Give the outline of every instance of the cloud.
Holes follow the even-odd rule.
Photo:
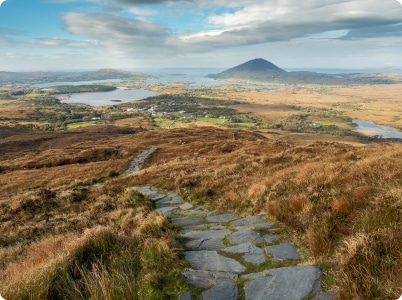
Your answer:
[[[219,49],[285,41],[290,41],[294,39],[338,39],[343,41],[401,36],[402,6],[395,0],[311,0],[307,1],[291,0],[273,0],[269,1],[257,0],[234,0],[230,1],[220,0],[200,0],[192,5],[199,7],[220,7],[226,9],[219,9],[211,10],[210,14],[204,15],[204,30],[177,33],[167,25],[148,22],[132,18],[107,14],[94,14],[68,13],[63,17],[64,29],[70,33],[85,37],[90,40],[97,40],[100,46],[108,47],[114,54],[123,56],[178,55],[195,53],[210,52]],[[173,2],[162,0],[114,0],[117,2],[132,5],[131,13],[142,15],[153,15],[156,11],[135,6],[142,4],[160,4]],[[192,1],[176,1],[175,3],[190,3]]]
[[[7,0],[0,0],[0,7],[5,1]]]
[[[188,2],[193,2],[193,0],[181,0],[177,1],[169,0],[116,0],[116,2],[124,4],[133,5],[147,5],[164,4],[171,3],[177,5]]]
[[[99,41],[99,44],[107,47],[117,54],[126,54],[126,56],[132,56],[139,53],[142,55],[149,54],[172,50],[174,47],[168,45],[172,32],[164,25],[151,23],[135,19],[112,15],[92,14],[68,13],[63,17],[64,27],[66,31],[75,34],[88,37],[93,40]]]

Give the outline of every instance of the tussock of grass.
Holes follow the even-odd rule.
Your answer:
[[[45,207],[38,205],[19,212],[22,217],[33,217],[35,221],[29,222],[17,232],[19,238],[14,242],[0,249],[0,264],[4,270],[0,275],[0,289],[5,299],[172,299],[176,299],[178,294],[186,288],[179,273],[181,264],[176,252],[174,235],[166,219],[152,210],[152,203],[133,190],[124,188],[125,179],[107,183],[103,188],[79,190],[64,194],[49,190],[40,190],[30,195],[32,203],[51,200],[59,204],[45,209],[47,214],[41,214]],[[54,225],[45,227],[46,218]],[[6,231],[7,227],[2,226],[2,233]],[[80,210],[79,216],[73,217]],[[14,236],[9,232],[10,237]]]

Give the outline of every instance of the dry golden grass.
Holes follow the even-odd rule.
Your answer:
[[[0,292],[7,299],[57,299],[66,297],[70,299],[123,299],[134,298],[143,299],[158,298],[175,299],[185,286],[177,271],[183,266],[176,254],[176,243],[166,218],[152,211],[152,204],[134,190],[126,188],[129,184],[128,178],[115,178],[108,181],[104,187],[87,187],[83,186],[71,188],[62,187],[36,190],[25,188],[29,192],[10,199],[2,198],[0,203],[3,214],[0,229],[0,264],[2,271],[0,275]],[[165,282],[165,286],[160,286],[161,281]]]
[[[61,253],[61,260],[50,260],[46,253],[53,253],[57,245],[68,248],[68,237],[73,236],[75,240],[85,240],[85,228],[106,227],[113,241],[132,239],[155,231],[160,236],[159,229],[167,226],[163,217],[149,213],[150,207],[127,188],[133,185],[154,185],[179,192],[186,188],[189,200],[207,204],[222,210],[236,211],[242,214],[267,212],[295,232],[310,261],[331,267],[324,279],[324,288],[338,288],[342,299],[397,299],[401,293],[402,189],[402,144],[386,143],[355,147],[341,143],[314,142],[308,145],[298,145],[279,136],[275,140],[254,132],[208,127],[142,131],[104,126],[60,133],[17,134],[5,137],[0,165],[7,166],[0,175],[0,206],[2,211],[0,233],[3,248],[0,254],[0,265],[11,277],[2,286],[22,282],[15,270],[19,269],[28,274],[42,268],[58,269],[70,256]],[[71,270],[80,275],[89,293],[101,293],[115,284],[101,264],[95,263],[91,273],[84,266]],[[173,235],[163,235],[163,244],[156,237],[144,242],[144,260],[152,252],[159,253],[162,262],[175,254],[166,250],[173,245]],[[111,177],[127,168],[131,159],[143,150],[152,146],[158,149],[147,161],[142,171],[129,176]],[[151,261],[136,278],[143,284],[156,286],[160,279]],[[106,182],[103,188],[91,188],[92,182]],[[37,257],[30,266],[26,261],[29,253]],[[57,165],[60,157],[66,159],[65,165]],[[42,252],[34,245],[42,245],[46,252]],[[122,284],[129,279],[119,275]],[[28,165],[39,168],[24,170]],[[123,145],[118,152],[115,145]],[[153,290],[143,292],[151,296]],[[77,164],[76,157],[84,158]],[[47,158],[49,165],[42,163]]]

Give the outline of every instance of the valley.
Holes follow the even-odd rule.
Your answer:
[[[322,273],[322,291],[335,291],[338,299],[396,299],[401,295],[402,203],[402,144],[400,139],[386,139],[357,132],[353,119],[368,121],[402,130],[401,83],[369,83],[344,82],[306,83],[289,86],[277,84],[274,89],[259,86],[250,88],[228,82],[209,86],[194,86],[188,82],[148,83],[142,79],[132,78],[123,82],[112,82],[89,86],[90,91],[120,87],[151,90],[158,95],[135,101],[98,106],[62,102],[55,97],[66,87],[33,87],[27,82],[4,83],[0,87],[0,267],[0,292],[7,299],[58,299],[62,295],[70,299],[124,299],[133,295],[135,299],[176,299],[187,290],[197,300],[205,290],[189,286],[179,272],[189,266],[182,253],[189,250],[181,236],[183,229],[155,211],[155,202],[132,186],[150,186],[175,193],[194,206],[204,206],[218,214],[230,213],[242,217],[264,214],[277,223],[283,235],[293,239],[305,258],[294,266],[317,265]],[[155,149],[136,173],[124,174],[133,159],[145,150]],[[276,264],[270,254],[264,254],[268,265],[285,267],[287,262]],[[67,87],[68,93],[88,91],[88,87]],[[248,280],[240,279],[234,283],[242,288]],[[246,294],[240,294],[239,299],[246,299]]]

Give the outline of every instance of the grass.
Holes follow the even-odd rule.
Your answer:
[[[203,121],[203,122],[207,122],[215,124],[225,124],[228,120],[224,118],[215,118],[201,117],[197,117],[196,120]]]
[[[31,204],[40,201],[55,203],[45,209],[44,204],[32,204],[28,207],[21,202],[22,211],[18,213],[21,224],[17,241],[0,250],[0,262],[2,266],[0,289],[5,299],[58,299],[66,297],[70,299],[176,299],[179,293],[186,288],[179,273],[181,264],[176,253],[174,234],[165,218],[152,211],[152,205],[133,190],[125,190],[120,187],[122,182],[116,181],[101,189],[91,190],[78,198],[63,198],[64,192],[56,192],[48,190],[41,190],[31,196]],[[45,228],[42,220],[46,219],[54,224]],[[24,218],[34,218],[36,222],[24,222]],[[76,218],[77,210],[81,211],[80,216]],[[3,234],[8,227],[2,226]]]
[[[337,289],[341,299],[396,299],[401,295],[402,203],[401,185],[402,145],[397,143],[359,145],[353,137],[329,135],[336,124],[338,132],[351,129],[344,122],[349,118],[357,118],[400,128],[402,119],[395,117],[400,109],[400,85],[308,87],[292,90],[234,90],[227,87],[191,89],[192,94],[203,93],[223,105],[230,99],[229,107],[264,118],[266,126],[289,122],[289,126],[316,121],[329,128],[323,133],[289,132],[279,129],[269,129],[266,134],[216,126],[223,119],[213,118],[214,122],[197,121],[193,124],[210,124],[210,127],[155,129],[150,116],[135,120],[127,116],[114,122],[123,127],[103,126],[89,126],[62,132],[45,132],[40,128],[32,130],[19,126],[27,123],[24,118],[32,112],[24,100],[6,101],[1,120],[0,169],[0,267],[0,290],[5,299],[52,299],[64,294],[74,299],[96,298],[101,299],[129,298],[131,294],[140,299],[175,298],[185,287],[177,273],[183,263],[179,258],[173,230],[163,218],[152,213],[152,205],[128,188],[132,185],[148,184],[179,192],[184,187],[194,203],[204,203],[221,210],[245,214],[266,213],[280,222],[286,230],[296,236],[296,244],[301,246],[309,262],[318,264],[324,271],[323,285],[325,289]],[[159,149],[144,165],[145,169],[128,177],[110,176],[123,173],[133,156],[152,146]],[[100,188],[91,187],[97,181],[105,184]],[[9,114],[14,120],[6,119]]]
[[[82,127],[97,125],[103,124],[101,123],[103,122],[95,121],[83,121],[85,122],[81,122],[71,123],[67,125],[67,129],[74,129]]]

